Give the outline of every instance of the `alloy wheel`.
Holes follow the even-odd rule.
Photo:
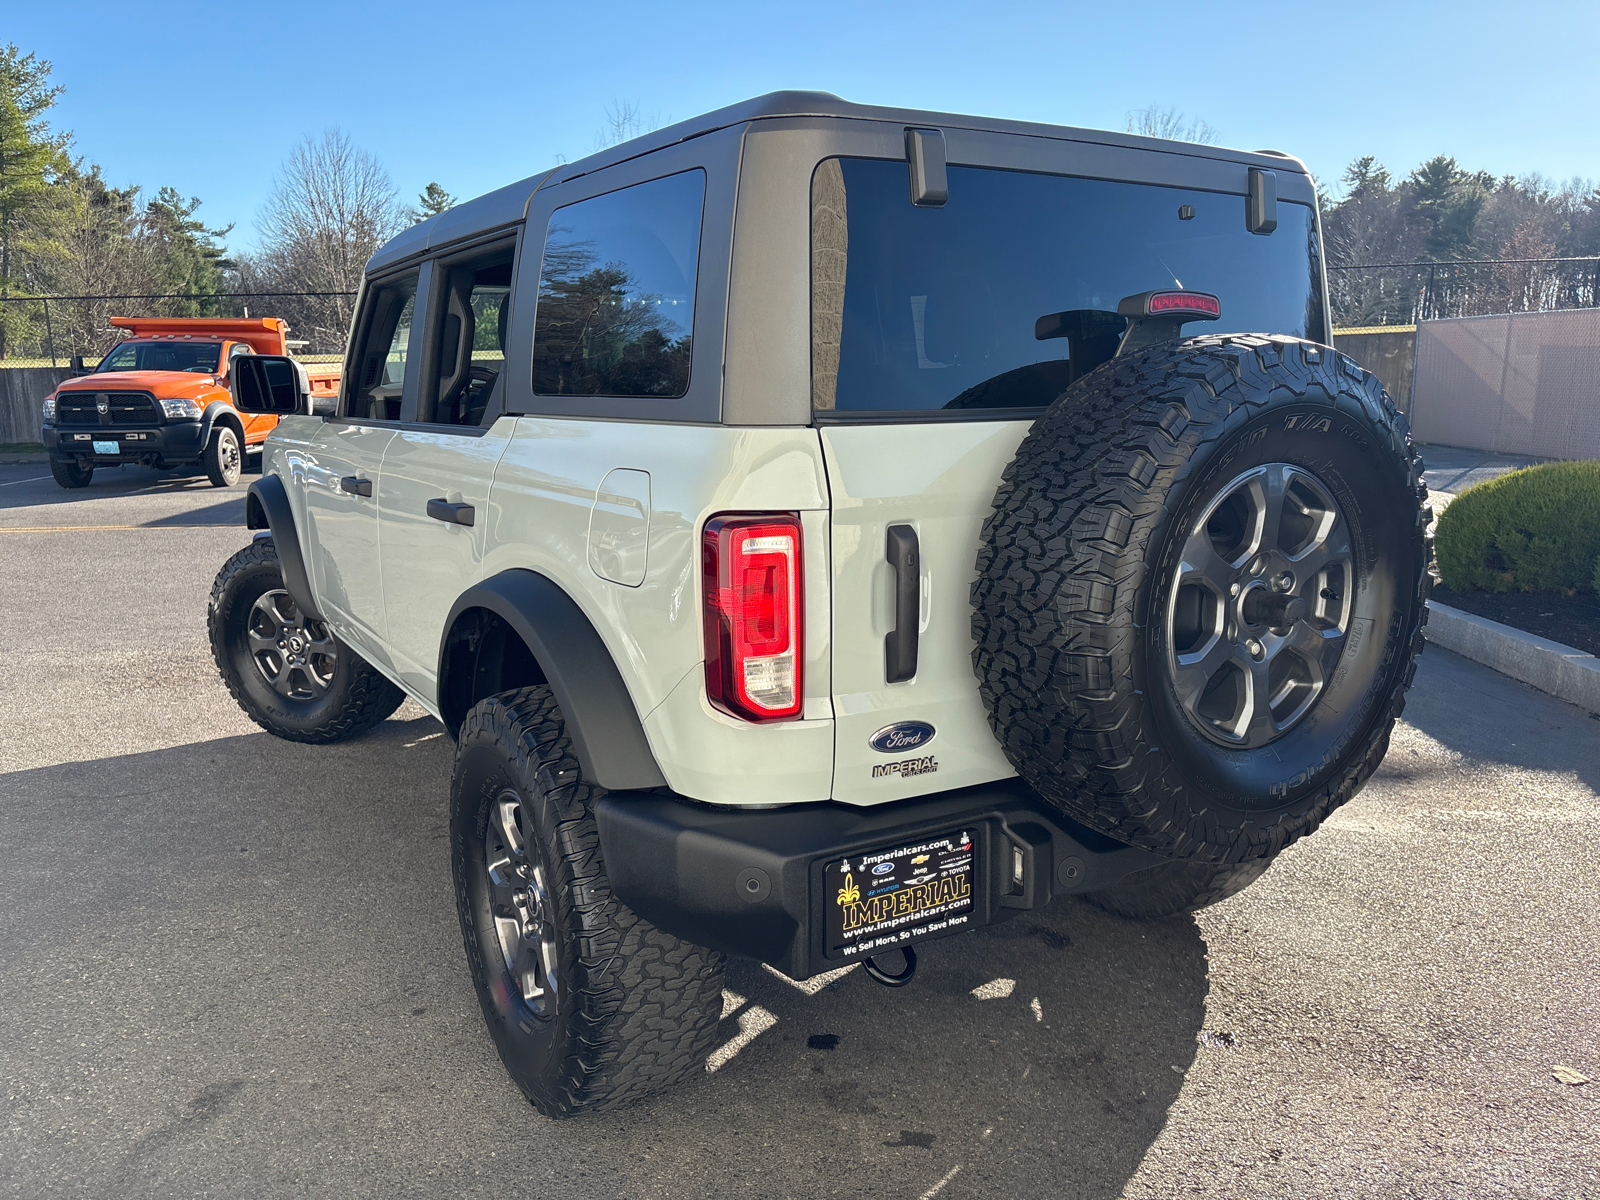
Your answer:
[[[246,627],[246,639],[252,660],[261,676],[274,690],[287,699],[302,702],[321,700],[332,687],[338,659],[338,646],[324,622],[306,619],[286,590],[276,589],[262,594],[251,608]]]
[[[1216,496],[1189,532],[1170,594],[1166,618],[1167,670],[1180,705],[1189,721],[1210,740],[1238,750],[1262,747],[1285,735],[1310,712],[1336,669],[1348,630],[1354,577],[1350,527],[1330,491],[1312,472],[1286,463],[1269,463],[1239,474]]]
[[[553,1016],[558,994],[558,948],[553,905],[542,863],[536,853],[529,853],[528,828],[519,794],[508,790],[496,798],[491,807],[485,835],[485,851],[488,873],[490,910],[506,968],[524,1001],[540,1016]]]

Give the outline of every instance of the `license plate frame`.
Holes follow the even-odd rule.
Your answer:
[[[975,927],[980,889],[979,827],[974,825],[883,846],[827,862],[822,873],[824,896],[824,953],[828,958],[855,961],[902,946]]]
[[[116,440],[93,440],[91,444],[93,453],[99,455],[121,455],[121,443]]]

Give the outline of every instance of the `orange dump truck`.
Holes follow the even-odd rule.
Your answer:
[[[55,480],[67,489],[88,486],[95,468],[133,463],[156,468],[202,467],[214,485],[224,488],[238,482],[247,452],[259,447],[277,422],[277,416],[241,414],[233,407],[228,387],[230,367],[243,354],[287,355],[287,325],[279,318],[112,318],[111,325],[127,333],[92,372],[67,379],[43,402],[41,435]],[[339,370],[309,371],[313,395],[337,394]]]

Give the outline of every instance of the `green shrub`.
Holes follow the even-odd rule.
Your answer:
[[[1436,554],[1442,581],[1453,590],[1532,591],[1600,588],[1600,461],[1550,463],[1515,471],[1462,492],[1440,517],[1436,531]]]
[[[1592,585],[1597,594],[1600,594],[1600,557],[1596,557]]]

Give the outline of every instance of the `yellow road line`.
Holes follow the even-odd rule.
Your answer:
[[[152,525],[93,525],[0,527],[0,533],[44,533],[86,531],[124,531],[207,528],[216,529],[232,529],[238,526],[210,523],[188,523],[184,524]]]

